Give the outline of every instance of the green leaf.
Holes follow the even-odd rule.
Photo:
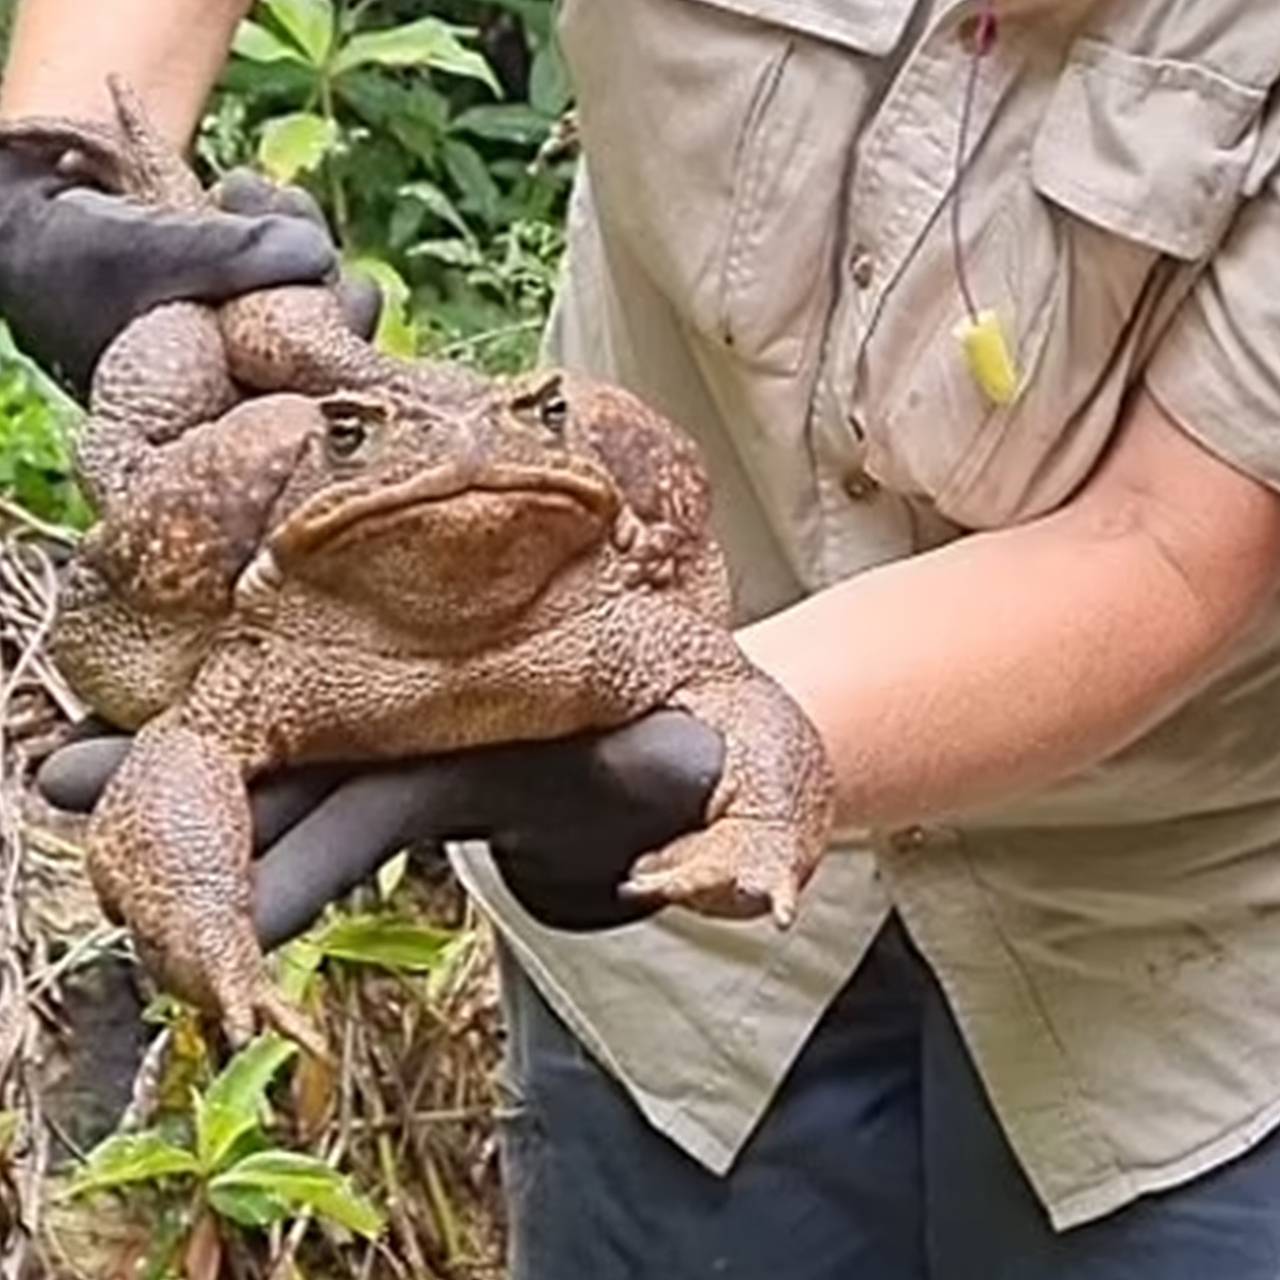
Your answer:
[[[376,875],[376,881],[380,898],[385,902],[391,899],[403,881],[409,865],[409,854],[407,850],[402,851],[381,865]]]
[[[418,66],[480,81],[499,94],[501,90],[491,68],[482,55],[465,47],[457,37],[464,31],[431,16],[395,28],[355,35],[338,51],[333,63],[334,76],[369,63],[395,67]]]
[[[295,113],[269,120],[264,127],[259,148],[259,159],[268,174],[278,182],[290,183],[299,173],[315,168],[334,144],[337,136],[337,127],[333,121],[310,113]]]
[[[267,1089],[281,1067],[297,1053],[297,1045],[273,1033],[259,1037],[238,1053],[214,1080],[196,1106],[197,1153],[201,1169],[207,1174],[219,1169],[238,1141],[257,1126]]]
[[[427,257],[454,267],[465,268],[474,268],[483,264],[484,259],[481,251],[473,240],[450,239],[428,239],[414,245],[407,252],[408,257]]]
[[[389,915],[370,914],[339,917],[313,937],[313,941],[326,955],[351,962],[378,965],[394,969],[430,971],[441,959],[454,936],[453,932],[426,927],[410,919]]]
[[[115,1135],[97,1146],[89,1155],[87,1162],[75,1175],[69,1189],[73,1196],[133,1183],[156,1180],[163,1177],[199,1173],[197,1158],[189,1151],[170,1143],[152,1130],[137,1134]]]
[[[433,215],[455,229],[466,239],[473,239],[471,230],[463,217],[447,194],[434,183],[424,180],[405,184],[398,189],[400,196],[419,202]]]
[[[0,490],[40,518],[71,528],[86,528],[93,518],[72,478],[71,436],[80,409],[33,363],[18,352],[4,327],[0,323]]]
[[[305,54],[314,67],[323,67],[328,58],[332,45],[334,29],[334,14],[331,0],[264,0],[265,7]]]
[[[361,257],[347,263],[352,269],[369,277],[378,285],[382,299],[377,329],[374,336],[375,345],[391,354],[408,357],[416,355],[416,334],[407,310],[410,293],[408,286],[398,272],[388,262],[372,257]]]
[[[292,57],[265,63],[235,57],[226,64],[219,86],[218,110],[228,112],[228,118],[221,125],[224,135],[221,144],[229,158],[229,163],[220,163],[219,171],[245,163],[254,140],[249,137],[250,124],[273,113],[293,109],[299,104],[309,102],[317,88],[318,71],[298,52]]]
[[[501,194],[488,169],[482,156],[466,143],[451,138],[444,143],[442,154],[446,170],[467,201],[488,225],[498,222],[501,206]]]
[[[350,1181],[324,1162],[314,1157],[273,1149],[248,1156],[212,1180],[209,1187],[211,1201],[227,1192],[256,1191],[296,1208],[306,1208],[367,1238],[374,1238],[382,1230],[382,1217],[370,1201],[351,1186]]]
[[[557,42],[553,40],[545,44],[535,55],[530,72],[529,89],[529,100],[532,107],[545,117],[558,118],[569,106],[572,94],[568,73]]]
[[[289,1216],[290,1207],[287,1201],[263,1188],[232,1185],[222,1186],[216,1178],[208,1189],[209,1202],[217,1213],[243,1226],[251,1228],[265,1228]]]
[[[426,209],[416,202],[400,200],[396,203],[386,224],[386,248],[393,253],[399,253],[418,236],[424,222],[428,216]]]
[[[305,936],[293,940],[275,953],[276,969],[281,994],[289,1001],[295,1003],[301,1002],[314,975],[323,961],[323,954]]]
[[[7,363],[14,360],[31,381],[38,396],[49,403],[54,410],[70,419],[83,417],[84,409],[71,397],[46,373],[17,347],[7,326],[0,319],[0,361]]]
[[[540,144],[550,131],[551,121],[531,108],[522,104],[495,104],[474,107],[459,114],[452,122],[452,129],[488,139],[509,142],[527,146]]]
[[[373,128],[391,131],[399,136],[403,126],[408,124],[415,137],[438,137],[445,129],[449,113],[449,100],[420,78],[404,85],[375,66],[345,74],[334,82],[335,93]]]
[[[474,952],[477,944],[477,934],[470,929],[459,932],[443,951],[437,965],[427,977],[426,988],[429,1000],[434,1001],[441,999],[459,969]]]
[[[235,35],[232,46],[233,53],[254,62],[263,64],[284,61],[289,61],[304,65],[310,65],[300,51],[286,43],[274,34],[258,24],[246,19],[240,23]]]

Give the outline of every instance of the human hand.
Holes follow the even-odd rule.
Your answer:
[[[264,180],[231,175],[224,181],[219,208],[199,213],[174,212],[147,206],[93,189],[58,169],[54,156],[17,146],[0,149],[0,310],[25,351],[85,394],[98,356],[129,321],[160,303],[181,299],[215,302],[258,288],[331,279],[337,271],[337,254],[315,203],[297,189],[275,188]],[[369,287],[357,295],[353,327],[369,329]]]
[[[682,712],[658,712],[618,730],[543,743],[507,745],[354,771],[350,766],[317,766],[284,771],[255,786],[252,792],[257,860],[255,866],[255,924],[264,947],[273,947],[306,928],[327,903],[345,894],[403,846],[470,837],[486,838],[510,890],[528,911],[548,926],[579,930],[608,928],[649,915],[655,907],[621,900],[617,891],[636,857],[702,825],[706,804],[723,766],[723,744],[718,734]],[[52,804],[75,811],[87,811],[128,749],[128,737],[91,738],[59,749],[40,771],[37,784]]]

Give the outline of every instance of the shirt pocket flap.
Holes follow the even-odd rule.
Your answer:
[[[697,0],[697,2],[804,33],[876,56],[887,55],[900,40],[917,0]]]
[[[1179,259],[1195,261],[1208,255],[1227,229],[1242,198],[1258,136],[1266,95],[1193,63],[1140,57],[1087,37],[1076,43],[1033,141],[1031,179],[1039,192],[1070,212],[1098,226]]]

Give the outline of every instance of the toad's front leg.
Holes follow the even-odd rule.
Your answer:
[[[232,1044],[244,1043],[260,1025],[270,1025],[321,1056],[325,1050],[319,1034],[270,984],[253,928],[250,878],[251,818],[242,765],[224,744],[184,723],[173,711],[151,722],[137,736],[126,760],[112,780],[94,812],[88,832],[88,865],[93,884],[109,916],[130,926],[143,964],[165,988],[220,1016]]]
[[[622,891],[625,896],[681,904],[711,915],[755,916],[770,908],[779,926],[786,927],[795,917],[798,895],[826,848],[833,818],[834,784],[825,751],[815,728],[790,696],[770,678],[742,658],[713,668],[680,688],[669,701],[723,734],[726,756],[721,780],[709,802],[705,827],[637,860]]]

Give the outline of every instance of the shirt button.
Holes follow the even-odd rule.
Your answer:
[[[850,257],[850,274],[855,285],[862,290],[869,287],[873,279],[875,271],[875,265],[873,256],[868,248],[860,244],[854,247]]]
[[[889,838],[889,844],[895,852],[904,853],[920,849],[927,842],[927,834],[924,828],[919,826],[912,826],[893,832]]]
[[[843,479],[843,486],[846,494],[852,501],[864,501],[874,496],[878,489],[878,483],[862,469],[856,468],[847,472]]]

